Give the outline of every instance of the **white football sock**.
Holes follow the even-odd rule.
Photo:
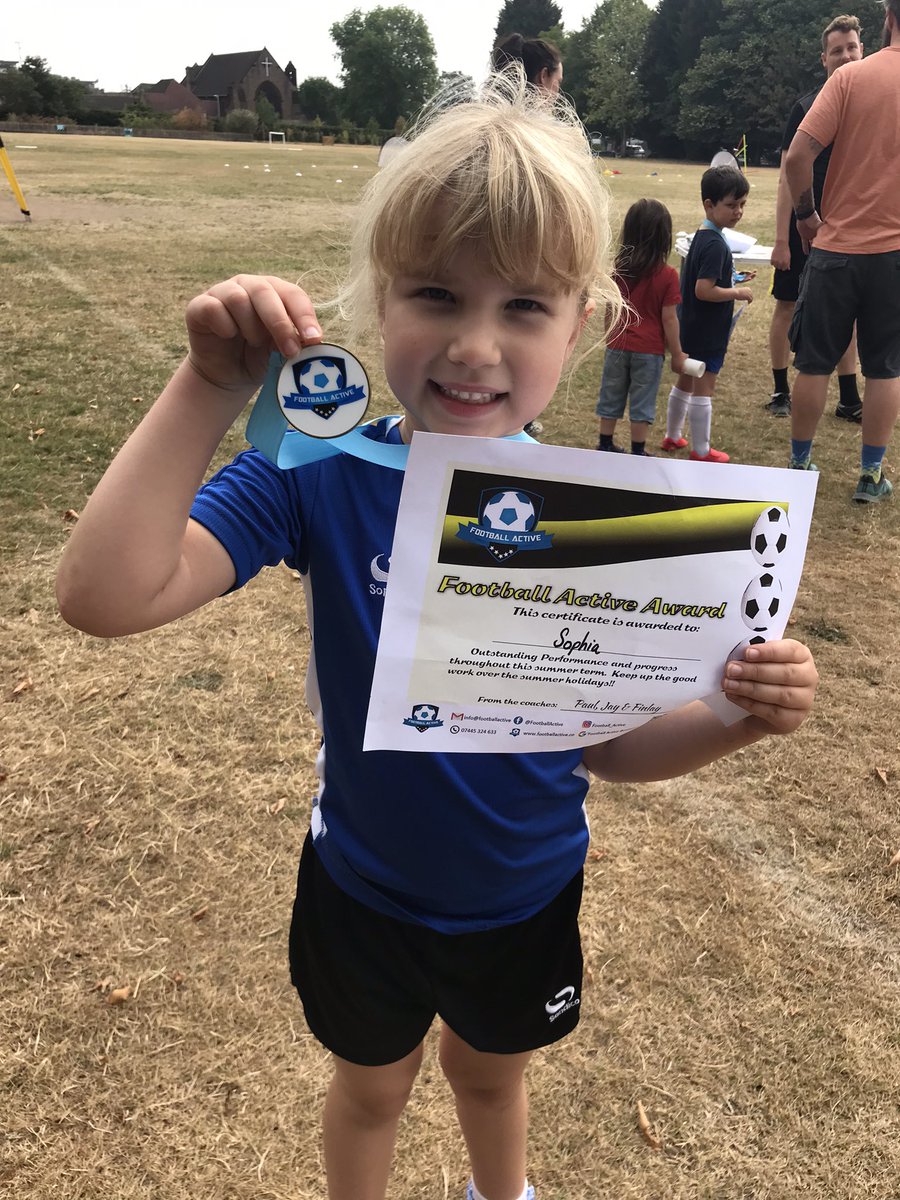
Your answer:
[[[683,427],[685,418],[691,398],[691,394],[673,386],[668,397],[666,432],[666,438],[676,441],[683,436]]]
[[[693,452],[702,458],[709,454],[710,448],[711,416],[712,406],[711,397],[700,396],[691,398],[688,413],[691,435],[691,448]]]

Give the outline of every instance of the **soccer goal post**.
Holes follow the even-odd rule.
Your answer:
[[[22,214],[27,221],[31,221],[31,215],[4,145],[0,136],[0,162],[8,182]]]
[[[286,142],[285,132],[281,131],[269,131],[268,136],[269,143],[271,144],[276,141],[280,141],[282,144]]]

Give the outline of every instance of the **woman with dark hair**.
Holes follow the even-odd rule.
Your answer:
[[[563,77],[563,67],[560,52],[552,43],[540,38],[524,38],[520,33],[510,33],[496,43],[490,60],[494,70],[500,72],[515,63],[521,63],[526,78],[533,86],[553,96],[559,92]]]

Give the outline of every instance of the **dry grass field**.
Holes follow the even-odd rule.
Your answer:
[[[324,299],[340,274],[354,201],[376,164],[373,150],[14,135],[5,139],[35,220],[25,225],[4,183],[0,198],[0,1193],[22,1200],[312,1200],[325,1195],[317,1128],[328,1058],[307,1032],[287,974],[286,937],[296,866],[314,788],[315,734],[301,698],[307,637],[300,588],[285,568],[168,630],[104,643],[69,630],[55,612],[52,582],[60,547],[98,477],[184,352],[183,305],[199,289],[238,270],[284,274]],[[530,1174],[541,1200],[888,1200],[900,1194],[900,875],[892,860],[900,842],[898,505],[853,507],[859,431],[826,415],[815,450],[822,472],[806,573],[790,631],[813,646],[823,679],[816,713],[797,737],[757,746],[688,778],[650,786],[595,787],[588,798],[593,832],[583,922],[588,975],[578,1034],[534,1059]],[[714,412],[714,440],[738,461],[784,465],[789,429],[767,414],[768,269],[761,271],[729,355]],[[400,1133],[392,1195],[397,1200],[461,1198],[468,1170],[432,1045]],[[618,214],[642,193],[666,200],[680,229],[699,222],[698,167],[627,161],[608,179]],[[545,416],[546,440],[591,447],[601,354],[583,363]],[[771,241],[776,172],[756,169],[743,228]],[[637,1128],[640,1101],[660,1143],[653,1148]],[[391,406],[375,369],[379,408]],[[222,457],[242,444],[236,429]]]

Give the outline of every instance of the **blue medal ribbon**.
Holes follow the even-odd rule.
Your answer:
[[[293,430],[282,413],[277,397],[277,384],[285,358],[274,352],[270,358],[268,372],[250,417],[245,434],[247,441],[277,467],[285,470],[315,462],[343,453],[387,468],[404,471],[410,449],[408,444],[388,444],[366,436],[360,426],[336,438],[318,439]],[[503,440],[531,442],[535,440],[523,431]]]

